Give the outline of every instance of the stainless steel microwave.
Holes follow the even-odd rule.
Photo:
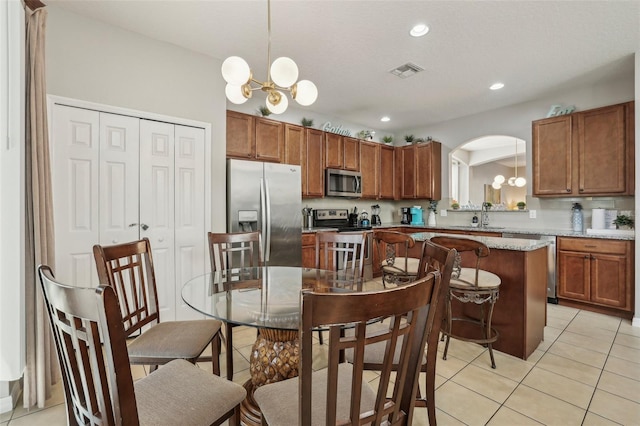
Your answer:
[[[362,178],[360,172],[349,171],[336,169],[326,169],[325,183],[326,187],[325,196],[330,196],[356,198],[360,198],[362,195]]]

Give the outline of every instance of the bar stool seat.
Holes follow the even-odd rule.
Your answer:
[[[496,368],[492,345],[499,338],[499,333],[491,324],[494,306],[499,297],[499,291],[501,279],[498,275],[480,268],[480,259],[489,255],[489,248],[482,242],[463,238],[445,237],[433,237],[432,242],[457,251],[454,267],[450,282],[450,289],[447,303],[445,323],[442,328],[442,333],[446,343],[442,358],[446,360],[451,336],[459,340],[476,343],[487,346],[490,355],[492,368]],[[462,303],[472,303],[480,305],[480,314],[478,318],[460,317],[453,317],[451,303],[454,298]],[[478,337],[454,333],[453,322],[463,322],[470,323],[480,328],[480,333]],[[475,267],[462,267],[460,254],[464,252],[473,252],[476,257]]]

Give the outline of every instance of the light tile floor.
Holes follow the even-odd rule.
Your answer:
[[[640,328],[632,327],[629,321],[581,310],[550,304],[544,340],[527,361],[495,352],[497,369],[491,369],[487,350],[479,345],[452,340],[447,361],[438,358],[436,391],[437,421],[442,425],[640,425]],[[28,410],[18,407],[12,412],[0,414],[0,425],[58,426],[66,424],[63,391],[58,383],[45,408]],[[235,382],[242,383],[249,379],[249,355],[256,333],[253,328],[235,327],[234,332],[234,349]],[[316,345],[314,367],[321,368],[326,361],[326,346]],[[414,417],[414,425],[427,425],[426,409],[417,408]],[[141,367],[133,367],[134,378],[144,377],[145,370]],[[378,376],[371,372],[371,380],[374,384]],[[211,368],[209,362],[201,368]]]

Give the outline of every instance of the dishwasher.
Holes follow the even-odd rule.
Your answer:
[[[557,292],[556,269],[556,236],[534,234],[512,233],[502,233],[502,238],[509,238],[526,239],[548,241],[549,243],[547,253],[548,253],[547,290],[547,298],[549,303],[558,304]]]

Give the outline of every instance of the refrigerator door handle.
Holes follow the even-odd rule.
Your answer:
[[[269,262],[270,258],[271,246],[271,224],[272,220],[271,215],[271,199],[270,195],[269,182],[265,177],[264,182],[266,211],[266,224],[264,221],[262,226],[266,228],[265,251],[265,262]],[[265,211],[263,205],[263,212]]]
[[[260,182],[260,201],[261,223],[261,231],[262,243],[264,248],[268,247],[267,234],[266,230],[267,228],[267,217],[266,200],[266,196],[265,179],[261,177]]]

